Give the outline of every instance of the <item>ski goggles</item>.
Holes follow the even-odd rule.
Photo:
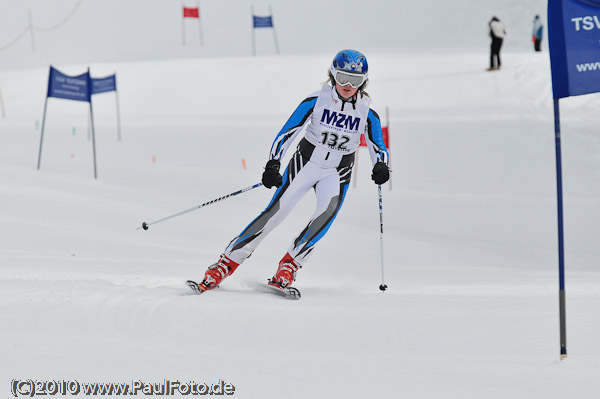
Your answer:
[[[354,88],[360,87],[367,79],[367,75],[361,74],[357,74],[345,72],[344,71],[334,70],[332,72],[335,80],[339,85],[344,86],[349,85]]]

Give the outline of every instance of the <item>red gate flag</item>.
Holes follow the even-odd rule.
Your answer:
[[[382,133],[384,144],[388,149],[389,147],[389,133],[387,125],[386,127],[382,127]],[[364,134],[361,134],[360,140],[360,144],[359,146],[367,147],[366,138],[365,140]]]
[[[389,148],[389,138],[388,127],[386,126],[387,127],[382,127],[382,133],[384,144],[387,147],[385,148]]]
[[[199,18],[199,8],[190,8],[184,7],[183,10],[183,17],[186,18]]]

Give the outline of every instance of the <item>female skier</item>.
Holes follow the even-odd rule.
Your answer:
[[[373,165],[372,178],[376,184],[381,185],[389,179],[389,158],[383,140],[379,116],[372,108],[371,99],[364,90],[368,81],[368,66],[366,57],[356,50],[342,50],[336,54],[329,71],[329,81],[319,90],[303,100],[277,135],[272,145],[269,158],[262,176],[262,182],[266,188],[277,187],[275,194],[265,210],[231,241],[218,261],[209,267],[197,291],[201,292],[215,288],[252,254],[263,238],[283,220],[308,190],[314,188],[317,199],[317,209],[305,229],[295,238],[268,284],[282,290],[290,286],[295,279],[297,271],[307,262],[316,244],[327,232],[341,207],[348,188],[356,150],[359,146],[361,133],[365,135]],[[281,160],[296,137],[306,124],[305,133],[282,176],[279,172]]]

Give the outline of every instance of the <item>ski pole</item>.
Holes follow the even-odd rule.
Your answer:
[[[185,214],[192,211],[215,203],[237,195],[258,187],[262,186],[262,183],[258,183],[253,185],[221,197],[212,200],[177,213],[163,218],[149,223],[143,222],[141,227],[136,228],[135,230],[143,229],[148,230],[149,226],[153,225],[172,218]]]
[[[384,291],[388,288],[384,281],[384,271],[383,248],[383,221],[382,198],[382,192],[381,185],[378,185],[379,203],[380,228],[380,241],[381,263],[381,276],[382,282],[379,288],[382,291]]]

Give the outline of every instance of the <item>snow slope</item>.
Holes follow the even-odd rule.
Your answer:
[[[506,23],[508,34],[504,47],[507,51],[519,52],[530,51],[532,23],[535,14],[545,15],[547,2],[543,0],[497,0],[493,2],[477,0],[419,1],[373,0],[369,2],[354,0],[337,1],[307,0],[296,2],[285,0],[238,0],[234,1],[202,0],[200,4],[204,45],[200,46],[198,24],[190,18],[182,27],[181,4],[195,8],[199,2],[192,0],[177,1],[165,0],[63,0],[50,2],[43,0],[3,0],[0,20],[0,69],[66,64],[182,58],[252,56],[251,6],[255,15],[268,16],[270,5],[281,54],[325,54],[328,58],[341,48],[359,48],[367,54],[375,52],[416,52],[424,54],[451,54],[456,52],[488,50],[487,23],[495,14]],[[276,53],[272,29],[256,29],[255,33],[257,54],[270,55]],[[30,33],[24,34],[12,45],[5,49],[29,24],[28,9],[36,29],[33,34],[34,52]],[[185,33],[186,45],[182,45],[182,29]]]
[[[568,360],[559,361],[557,245],[553,118],[548,56],[507,47],[502,72],[486,73],[487,49],[452,47],[454,54],[426,54],[391,48],[367,51],[372,74],[369,90],[381,112],[389,106],[394,187],[383,190],[385,280],[390,288],[383,294],[378,289],[381,280],[376,187],[371,183],[367,152],[360,152],[356,187],[351,189],[335,223],[295,282],[304,297],[299,301],[287,301],[255,289],[272,274],[281,256],[312,213],[314,202],[311,193],[220,289],[196,297],[184,284],[185,280],[200,277],[228,243],[269,202],[272,191],[261,188],[151,227],[148,231],[136,230],[142,222],[155,220],[258,182],[273,138],[299,101],[324,81],[332,51],[252,57],[245,55],[91,64],[93,74],[99,76],[118,71],[123,140],[117,141],[114,93],[94,96],[98,179],[93,178],[92,145],[87,136],[87,104],[49,99],[41,169],[36,170],[48,66],[2,69],[0,81],[8,117],[0,120],[0,386],[7,397],[13,379],[74,380],[81,382],[160,382],[166,379],[212,383],[223,380],[236,386],[234,397],[247,398],[441,398],[596,398],[600,393],[600,317],[600,248],[600,138],[595,127],[600,97],[593,95],[561,100],[567,279]],[[79,74],[89,62],[58,66],[66,73]],[[438,19],[444,9],[451,18],[459,12],[439,1]],[[509,0],[497,3],[509,11],[525,7]],[[352,3],[330,2],[333,8]]]

